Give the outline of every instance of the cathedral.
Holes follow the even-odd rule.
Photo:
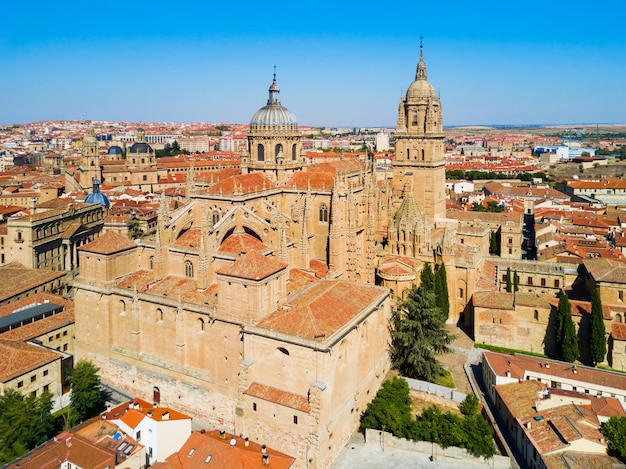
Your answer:
[[[327,468],[345,445],[390,368],[387,325],[394,298],[418,279],[423,262],[446,263],[451,302],[450,322],[457,322],[470,293],[466,286],[474,285],[483,253],[456,239],[464,235],[456,220],[446,219],[444,181],[445,173],[441,101],[428,80],[421,49],[416,75],[399,104],[393,179],[377,179],[373,162],[348,155],[338,160],[309,164],[301,149],[298,125],[294,114],[281,104],[276,75],[269,88],[268,103],[253,115],[240,168],[217,170],[210,182],[187,179],[185,202],[174,209],[163,193],[155,236],[134,241],[111,232],[80,248],[80,274],[75,281],[77,359],[89,358],[100,367],[102,380],[131,395],[173,407],[220,428],[269,445],[297,458],[296,468]],[[87,146],[80,180],[93,176],[91,161],[98,156]],[[130,164],[142,165],[143,153]]]

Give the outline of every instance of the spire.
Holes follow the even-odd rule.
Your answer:
[[[276,66],[274,66],[273,82],[272,83],[269,89],[269,96],[268,100],[267,105],[280,105],[280,100],[278,95],[279,95],[280,90],[277,84],[276,77]]]
[[[423,45],[422,41],[423,39],[420,35],[420,59],[417,66],[416,76],[416,80],[427,80],[426,64],[425,63],[423,59]]]

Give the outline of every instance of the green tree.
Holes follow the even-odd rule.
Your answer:
[[[511,276],[511,271],[510,267],[507,267],[506,276],[506,292],[512,292],[513,290],[513,288]]]
[[[499,255],[498,245],[497,238],[497,233],[492,230],[490,234],[490,239],[489,254],[494,255]]]
[[[559,355],[562,355],[562,345],[564,334],[564,326],[566,318],[571,315],[571,303],[570,303],[567,295],[561,290],[558,295],[559,299],[555,320],[555,341],[557,345]]]
[[[463,428],[465,435],[464,447],[472,454],[476,456],[491,457],[495,454],[495,445],[493,439],[493,429],[487,420],[481,415],[477,413],[472,415],[466,415],[463,420]]]
[[[33,395],[23,396],[17,389],[9,388],[0,397],[0,463],[9,462],[23,454],[27,451],[48,440],[55,432],[55,420],[50,412],[53,406],[51,393],[43,392],[38,398]]]
[[[479,401],[476,395],[472,393],[466,395],[466,397],[459,406],[459,409],[464,416],[468,416],[478,414],[479,410]]]
[[[576,329],[571,314],[571,305],[565,293],[561,293],[565,297],[566,301],[563,301],[563,311],[556,312],[561,319],[557,319],[557,325],[562,329],[557,337],[560,337],[560,347],[561,355],[564,360],[572,363],[579,358],[580,353],[579,350],[578,338],[576,333]],[[559,303],[560,308],[562,298],[560,298]]]
[[[33,402],[28,402],[27,405],[30,409],[31,413],[31,419],[28,439],[27,444],[29,448],[33,448],[46,441],[55,433],[56,427],[55,419],[51,412],[53,408],[53,397],[50,392],[44,391],[38,398],[33,397],[31,398]]]
[[[361,429],[369,428],[389,431],[396,436],[403,437],[407,436],[407,428],[412,419],[411,412],[411,401],[409,389],[407,382],[403,379],[399,377],[395,377],[390,380],[385,381],[373,400],[368,405],[361,419]]]
[[[626,417],[612,417],[601,426],[600,430],[606,440],[609,451],[610,452],[622,458],[626,458]]]
[[[128,233],[128,237],[132,239],[136,239],[141,237],[145,234],[141,227],[141,222],[135,218],[131,218],[127,223]]]
[[[90,360],[81,360],[75,366],[70,379],[71,390],[70,413],[70,421],[72,426],[94,416],[100,412],[102,405],[100,400],[101,396],[99,370]]]
[[[591,308],[589,345],[590,353],[590,357],[594,365],[603,362],[607,352],[606,339],[606,333],[600,295],[598,289],[595,289],[592,295]]]
[[[519,291],[519,276],[517,272],[517,270],[515,270],[513,274],[513,291],[515,292]]]
[[[440,308],[442,312],[446,317],[446,321],[449,314],[449,310],[450,306],[449,301],[449,296],[447,280],[447,275],[445,265],[443,261],[438,269],[435,275],[434,287],[436,298],[436,306]]]
[[[425,262],[422,270],[420,274],[420,279],[421,281],[420,286],[426,291],[434,293],[435,289],[435,277],[430,263]]]
[[[393,311],[389,327],[391,336],[390,353],[393,365],[404,376],[422,380],[433,381],[443,373],[442,367],[437,363],[436,355],[450,352],[449,346],[455,337],[449,334],[445,327],[447,316],[436,306],[434,293],[421,287],[413,287],[408,293],[406,300],[401,300]]]

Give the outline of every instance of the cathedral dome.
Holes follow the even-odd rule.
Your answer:
[[[110,155],[123,155],[123,151],[121,147],[119,146],[111,146],[108,150],[107,154],[108,153]]]
[[[251,128],[256,127],[260,127],[264,128],[276,126],[292,128],[297,129],[297,121],[295,115],[285,107],[281,105],[278,95],[280,91],[274,74],[274,79],[269,89],[269,98],[266,105],[257,111],[252,118],[251,123]]]
[[[420,45],[420,59],[417,66],[415,81],[411,84],[407,90],[406,97],[407,101],[411,100],[420,99],[437,98],[436,93],[432,85],[427,80],[426,66],[423,58],[422,49]]]
[[[93,183],[93,188],[92,192],[85,199],[85,203],[95,204],[99,204],[105,207],[109,207],[110,203],[106,195],[100,192],[100,181],[94,178]]]

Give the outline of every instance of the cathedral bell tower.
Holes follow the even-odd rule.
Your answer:
[[[291,178],[294,172],[302,169],[305,159],[301,156],[300,133],[295,115],[282,105],[279,98],[280,90],[276,81],[276,73],[269,89],[267,105],[257,111],[252,118],[248,135],[248,154],[242,156],[241,167],[243,173],[260,171],[277,184],[281,185]]]
[[[393,188],[396,201],[408,192],[412,194],[431,224],[445,217],[445,174],[444,141],[441,106],[440,100],[431,84],[427,80],[426,65],[423,59],[423,49],[420,43],[420,59],[417,66],[415,80],[408,88],[405,97],[400,99],[396,132],[396,153],[393,165]]]
[[[80,180],[80,184],[83,189],[91,188],[94,180],[102,181],[101,169],[99,160],[98,143],[93,128],[90,126],[87,130],[82,143],[82,154],[79,168]]]

